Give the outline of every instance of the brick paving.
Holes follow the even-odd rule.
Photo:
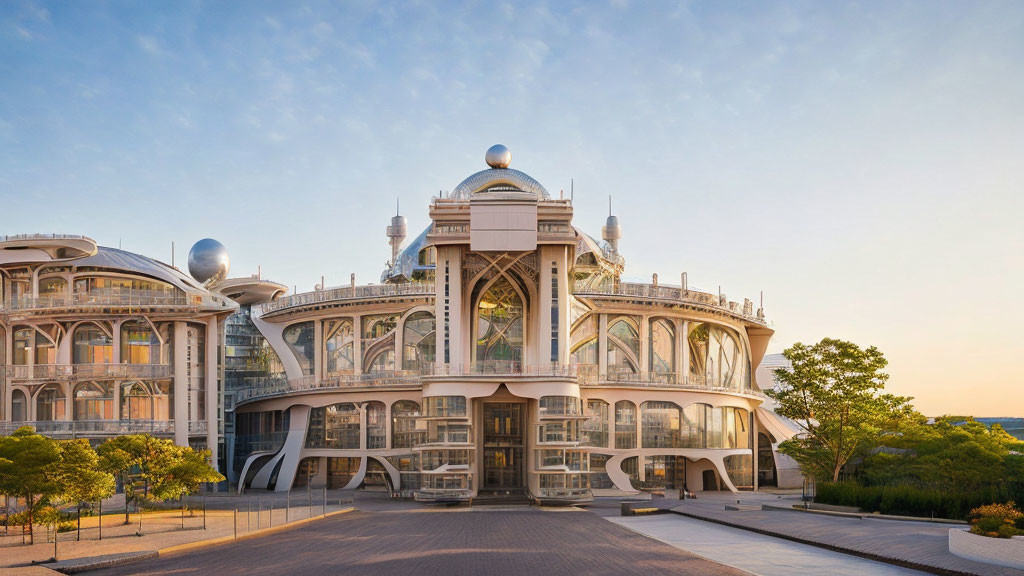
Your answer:
[[[383,574],[447,575],[470,574],[510,575],[557,574],[621,575],[636,574],[742,575],[748,573],[701,558],[608,522],[593,514],[565,509],[556,512],[524,508],[488,510],[472,509],[428,509],[375,512],[359,511],[334,517],[285,532],[225,545],[93,572],[96,576],[137,574],[142,575],[238,574],[261,575],[301,574],[308,576],[335,574],[379,576]]]

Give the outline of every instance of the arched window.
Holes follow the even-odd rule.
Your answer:
[[[521,362],[524,328],[523,324],[524,308],[523,301],[512,285],[505,277],[501,277],[492,284],[482,296],[477,306],[476,359],[477,363],[496,362]]]
[[[392,448],[410,448],[416,444],[419,434],[416,429],[416,418],[420,416],[420,405],[416,402],[408,400],[401,400],[393,403],[391,408],[392,428]]]
[[[387,420],[386,415],[386,404],[376,401],[372,401],[367,404],[366,411],[366,445],[367,449],[382,449],[386,448],[386,424]]]
[[[24,391],[18,389],[12,390],[12,399],[11,420],[14,422],[23,422],[28,420],[28,402]]]
[[[609,414],[609,405],[606,401],[597,399],[592,399],[587,401],[586,406],[586,414],[588,418],[582,424],[582,429],[581,444],[587,446],[601,447],[604,448],[608,446]]]
[[[353,352],[354,347],[352,319],[328,319],[325,324],[324,334],[326,374],[331,375],[351,372],[354,368]]]
[[[748,418],[749,413],[745,410],[740,408],[722,407],[724,428],[723,435],[723,448],[732,449],[747,449],[751,447],[751,442]]]
[[[78,326],[75,330],[73,340],[73,349],[72,360],[74,364],[107,364],[113,362],[113,339],[97,325],[92,323],[86,323]]]
[[[121,408],[120,406],[121,419],[130,420],[138,419],[149,420],[153,419],[154,412],[153,399],[147,387],[144,383],[136,381],[137,382],[127,382],[121,385]]]
[[[642,428],[642,448],[675,448],[682,447],[683,441],[681,435],[682,411],[678,405],[672,402],[658,401],[648,401],[641,404]]]
[[[171,324],[164,324],[160,335],[154,332],[152,326],[144,320],[132,320],[124,322],[121,326],[121,363],[136,364],[170,364],[172,355],[171,346],[170,328]],[[166,344],[161,346],[161,335]]]
[[[298,362],[303,375],[313,375],[313,369],[314,349],[315,343],[313,322],[309,321],[291,325],[284,329],[283,334],[283,338]]]
[[[687,338],[687,344],[689,347],[689,376],[692,382],[698,384],[703,384],[707,375],[707,360],[709,340],[709,324],[696,322],[690,323]]]
[[[631,401],[618,401],[615,406],[615,448],[620,449],[631,449],[636,448],[637,443],[636,428],[636,407]]]
[[[649,338],[649,371],[653,374],[673,374],[676,368],[675,350],[676,346],[675,331],[673,323],[666,319],[661,318],[650,321]]]
[[[689,448],[709,448],[708,441],[708,430],[707,426],[713,408],[707,404],[698,403],[688,405],[683,411],[683,422],[681,430],[682,447]]]
[[[76,385],[74,393],[73,418],[76,421],[99,420],[109,420],[114,419],[113,382],[89,382]]]
[[[749,372],[747,355],[742,341],[735,331],[719,326],[712,326],[708,357],[708,366],[717,386],[740,388],[750,387],[747,376]]]
[[[64,300],[67,296],[67,281],[63,278],[58,276],[39,279],[39,295],[41,299],[53,300]]]
[[[403,336],[403,370],[420,370],[435,362],[436,343],[435,320],[433,315],[429,312],[418,312],[409,316],[404,323]]]
[[[306,448],[360,449],[360,412],[356,405],[351,403],[340,403],[324,407],[312,408],[310,412],[310,417],[306,441]]]
[[[36,421],[48,421],[65,420],[66,411],[66,397],[60,385],[56,384],[48,384],[36,394]]]
[[[608,372],[609,376],[616,374],[635,374],[639,372],[639,331],[636,319],[632,317],[618,317],[610,322],[607,333]]]
[[[376,315],[363,318],[362,346],[363,354],[363,372],[378,372],[395,370],[395,336],[399,315]]]

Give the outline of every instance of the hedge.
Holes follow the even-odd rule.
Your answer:
[[[982,505],[1012,501],[1024,502],[1024,485],[1013,484],[1000,486],[990,486],[970,492],[949,492],[906,485],[894,486],[864,486],[854,482],[820,483],[816,486],[815,503],[857,507],[866,512],[878,512],[882,514],[957,519],[965,519],[971,510]]]

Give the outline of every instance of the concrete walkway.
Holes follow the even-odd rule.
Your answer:
[[[757,493],[746,493],[739,495],[724,493],[701,493],[697,500],[687,500],[672,508],[674,512],[694,518],[711,521],[748,530],[872,558],[880,559],[939,574],[961,574],[991,576],[1024,576],[1023,571],[968,560],[951,554],[948,549],[948,532],[954,526],[923,521],[908,521],[875,519],[868,516],[861,518],[840,517],[785,510],[725,510],[725,504],[736,504],[737,497],[743,505],[771,504],[781,506],[792,504],[795,500]]]
[[[872,561],[806,545],[671,514],[631,517],[605,517],[610,521],[639,533],[716,562],[728,565],[761,576],[791,576],[797,574],[828,574],[832,576],[911,576],[923,574],[917,571]]]

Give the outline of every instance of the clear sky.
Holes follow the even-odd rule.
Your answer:
[[[399,197],[413,237],[427,225],[428,198],[482,168],[485,148],[500,141],[513,151],[512,167],[528,172],[556,194],[575,180],[576,224],[599,236],[610,194],[622,224],[629,277],[674,282],[687,270],[691,284],[741,301],[764,293],[765,309],[776,331],[771,351],[829,336],[880,347],[890,360],[891,391],[916,397],[916,406],[929,415],[1024,416],[1021,327],[1024,323],[1024,2],[710,3],[629,2],[455,3],[58,2],[51,4],[5,0],[0,9],[0,233],[74,232],[167,261],[174,241],[179,265],[196,239],[214,236],[230,249],[233,276],[257,272],[307,292],[324,274],[329,284],[376,282],[389,254],[384,229]]]

